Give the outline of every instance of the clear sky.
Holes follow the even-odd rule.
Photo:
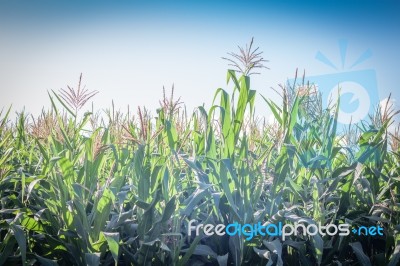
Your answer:
[[[111,107],[111,99],[123,111],[129,103],[131,111],[144,104],[154,114],[161,98],[163,85],[168,90],[175,84],[175,94],[185,102],[189,110],[204,103],[209,105],[217,88],[232,89],[225,84],[227,64],[221,57],[250,41],[251,37],[255,37],[255,45],[260,47],[270,70],[263,70],[261,75],[252,76],[252,87],[268,98],[276,98],[272,89],[292,78],[297,68],[308,76],[317,77],[320,87],[333,77],[360,84],[367,91],[372,105],[392,94],[395,99],[400,99],[400,90],[398,86],[400,54],[400,1],[328,1],[190,1],[103,1],[43,1],[0,1],[0,108],[13,104],[13,111],[20,111],[24,106],[27,111],[37,114],[43,106],[50,107],[47,91],[76,86],[80,73],[83,73],[83,82],[89,90],[98,90],[99,94],[93,98],[95,109]],[[364,93],[354,93],[357,98],[347,97],[349,112],[366,102]],[[268,108],[259,96],[256,107],[258,114],[268,114]],[[331,88],[321,88],[328,93]]]

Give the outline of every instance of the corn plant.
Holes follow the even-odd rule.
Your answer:
[[[252,42],[226,59],[233,68],[227,71],[227,89],[217,88],[210,109],[200,105],[190,114],[173,91],[168,98],[165,92],[154,117],[146,107],[137,107],[137,113],[116,111],[114,105],[102,112],[85,111],[86,105],[97,93],[84,88],[80,75],[78,86],[49,92],[50,108],[34,118],[24,111],[17,114],[14,122],[10,120],[11,107],[0,111],[0,265],[281,265],[398,265],[400,259],[399,212],[400,157],[399,133],[389,131],[397,113],[388,107],[378,108],[368,121],[352,125],[345,131],[338,131],[337,119],[340,103],[339,98],[324,109],[319,92],[304,82],[299,88],[287,83],[279,89],[282,102],[275,102],[263,96],[265,106],[274,114],[275,124],[261,123],[254,115],[256,92],[251,86],[251,75],[264,68],[266,60]],[[243,235],[208,236],[191,228],[189,223],[199,224],[275,224],[279,223],[312,225],[349,224],[354,227],[367,226],[380,226],[385,229],[383,235],[306,235],[301,233],[285,238],[272,235],[258,235],[249,240]]]

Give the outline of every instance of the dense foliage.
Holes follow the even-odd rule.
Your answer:
[[[265,98],[265,108],[270,108],[275,117],[275,123],[264,123],[253,115],[256,92],[250,88],[250,70],[262,61],[253,61],[258,56],[250,50],[242,50],[245,67],[240,71],[228,70],[226,83],[233,87],[232,91],[217,89],[212,108],[199,107],[191,114],[187,114],[181,102],[164,96],[155,118],[145,109],[138,109],[137,114],[124,114],[111,108],[102,114],[83,111],[85,102],[95,94],[81,89],[80,81],[77,88],[48,93],[53,107],[34,119],[21,112],[13,124],[9,119],[10,110],[3,110],[0,116],[0,265],[108,265],[116,263],[125,265],[398,265],[400,257],[400,177],[400,156],[399,135],[388,130],[395,114],[390,108],[378,108],[369,121],[339,131],[336,124],[339,103],[323,109],[320,95],[310,86],[285,86],[281,88],[282,104]],[[235,223],[278,223],[333,224],[348,223],[354,226],[380,226],[384,228],[384,236],[335,235],[293,236],[284,240],[280,237],[255,237],[248,242],[244,236],[188,236],[188,222],[193,219],[199,223],[224,224]]]

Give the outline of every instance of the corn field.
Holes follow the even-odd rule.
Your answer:
[[[87,111],[87,101],[96,98],[97,92],[84,89],[80,78],[78,86],[48,93],[51,107],[35,118],[24,112],[18,113],[15,121],[10,119],[11,108],[3,107],[0,116],[0,265],[316,265],[400,265],[400,133],[387,130],[393,125],[396,111],[389,108],[377,108],[368,121],[349,126],[344,130],[338,128],[337,119],[340,102],[338,98],[328,107],[322,107],[320,94],[307,84],[298,88],[291,83],[279,88],[282,102],[275,102],[251,89],[251,75],[266,62],[251,44],[236,54],[230,52],[228,60],[232,69],[227,71],[227,89],[217,88],[210,109],[200,106],[190,113],[174,95],[164,95],[154,117],[145,107],[123,113],[112,107],[101,112]],[[293,235],[284,239],[278,236],[256,236],[249,240],[244,236],[189,234],[191,220],[206,224],[270,224],[274,223],[335,224],[347,223],[353,226],[381,226],[384,235]],[[268,123],[254,115],[255,97],[263,97],[265,105],[256,107],[271,110],[275,123]]]

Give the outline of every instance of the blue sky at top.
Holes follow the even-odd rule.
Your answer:
[[[318,76],[372,68],[376,74],[378,95],[383,100],[390,92],[400,101],[400,94],[397,85],[400,40],[400,4],[396,1],[368,1],[195,1],[89,1],[0,1],[0,106],[5,107],[12,103],[15,110],[21,110],[24,105],[29,112],[38,113],[43,106],[49,106],[47,90],[64,88],[68,85],[75,86],[81,71],[84,76],[84,84],[90,89],[95,89],[100,92],[94,99],[96,109],[110,107],[112,98],[122,110],[129,104],[133,110],[139,105],[145,105],[154,111],[162,94],[162,86],[168,89],[175,83],[175,93],[180,96],[190,109],[202,104],[211,102],[215,89],[221,87],[229,89],[225,84],[226,63],[220,57],[246,43],[254,36],[256,45],[262,50],[270,68],[252,79],[253,88],[267,97],[275,98],[271,88],[292,78],[296,69],[310,76]],[[346,40],[348,45],[343,69],[337,40]],[[339,67],[334,69],[315,59],[318,50]],[[366,49],[372,51],[369,58],[352,69],[348,69]],[[260,99],[256,107],[261,115],[269,111]]]

